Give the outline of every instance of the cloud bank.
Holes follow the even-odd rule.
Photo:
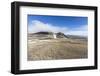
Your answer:
[[[88,31],[87,26],[88,25],[81,25],[83,26],[76,28],[78,27],[74,28],[71,28],[73,29],[68,28],[66,24],[66,27],[62,27],[53,25],[48,23],[44,23],[38,20],[33,20],[31,24],[29,25],[28,26],[28,32],[30,33],[34,33],[42,31],[55,32],[53,33],[61,32],[65,34],[74,35],[87,36],[87,31],[88,33],[87,29]]]

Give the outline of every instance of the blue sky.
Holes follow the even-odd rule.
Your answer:
[[[87,34],[88,19],[87,17],[72,16],[53,16],[47,15],[49,16],[45,15],[28,15],[28,30],[29,32],[33,32],[34,34],[34,32],[43,31],[41,30],[45,31],[58,32],[62,32],[66,34],[81,35],[82,35],[86,36]]]

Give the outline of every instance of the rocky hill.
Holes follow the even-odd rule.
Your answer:
[[[86,41],[87,38],[82,36],[70,35],[65,35],[64,33],[60,32],[56,33],[50,32],[46,32],[42,31],[42,32],[33,33],[29,33],[28,36],[29,39],[42,39],[40,40],[45,39],[54,39],[63,38],[68,39],[66,38],[75,39],[85,39]]]

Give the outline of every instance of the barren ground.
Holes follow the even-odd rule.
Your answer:
[[[76,39],[54,39],[40,40],[32,39],[34,40],[28,40],[28,52],[27,50],[28,54],[27,52],[28,56],[28,60],[30,61],[35,60],[48,60],[63,59],[76,59],[83,58],[87,58],[88,53],[87,46],[87,42],[86,40]]]

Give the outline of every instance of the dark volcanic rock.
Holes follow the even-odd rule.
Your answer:
[[[63,33],[60,32],[56,33],[57,38],[67,38],[67,36]]]

